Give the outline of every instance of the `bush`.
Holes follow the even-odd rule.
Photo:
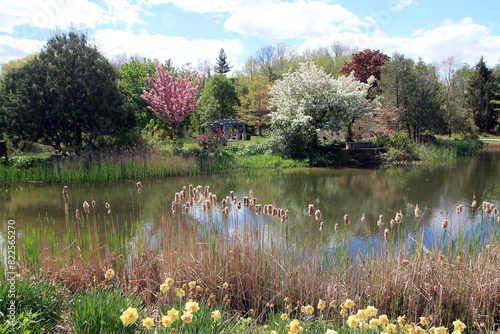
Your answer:
[[[385,147],[388,151],[389,159],[393,161],[410,161],[418,159],[417,149],[418,147],[416,143],[403,132],[393,132],[392,130],[388,130],[381,133],[377,134],[374,142],[374,147]]]
[[[223,131],[218,129],[206,133],[202,135],[197,137],[197,144],[203,149],[209,152],[214,152],[219,150],[223,147],[227,146],[227,140],[224,136]]]
[[[61,287],[46,279],[33,279],[25,278],[15,282],[15,323],[7,322],[11,318],[7,318],[12,294],[10,283],[6,282],[0,285],[0,332],[17,333],[30,333],[49,332],[54,328],[60,317],[63,298]]]

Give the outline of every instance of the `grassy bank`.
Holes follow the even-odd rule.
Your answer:
[[[465,206],[449,217],[442,237],[431,247],[424,247],[423,232],[418,226],[420,214],[411,205],[400,217],[399,223],[381,225],[380,234],[366,254],[357,253],[344,241],[331,246],[326,240],[316,244],[296,244],[287,229],[288,220],[274,209],[274,232],[260,230],[257,223],[261,214],[258,203],[239,206],[230,200],[226,201],[227,213],[223,210],[221,201],[231,194],[218,194],[219,201],[216,206],[206,207],[212,200],[208,190],[195,193],[191,201],[189,189],[184,200],[180,188],[178,201],[155,221],[154,227],[131,225],[133,238],[121,241],[114,232],[122,223],[116,214],[97,218],[92,213],[92,207],[77,220],[68,214],[68,232],[63,235],[52,234],[45,223],[27,230],[17,237],[16,245],[19,281],[28,280],[33,275],[57,282],[64,297],[59,322],[70,331],[77,332],[77,320],[71,318],[83,293],[109,292],[141,301],[113,307],[111,318],[119,328],[127,332],[132,329],[147,332],[137,321],[135,326],[124,328],[118,317],[129,307],[135,307],[141,320],[151,317],[158,327],[168,310],[185,308],[189,297],[205,311],[198,314],[199,324],[176,322],[176,330],[186,333],[213,333],[213,325],[222,325],[216,329],[234,333],[252,333],[287,332],[285,326],[291,326],[291,319],[297,319],[308,333],[324,333],[328,330],[358,332],[377,317],[373,332],[388,331],[389,322],[400,332],[421,322],[421,317],[429,318],[429,323],[418,325],[425,329],[442,326],[452,330],[454,321],[460,319],[470,330],[491,331],[500,326],[498,307],[500,300],[500,242],[499,219],[493,208],[487,206],[476,208]],[[455,231],[453,222],[467,220],[470,215],[481,216],[481,223],[472,231]],[[113,299],[109,297],[94,297],[78,309],[83,308],[87,319],[92,318],[92,309],[100,310],[93,301],[99,299],[103,305]],[[100,240],[94,227],[98,223],[107,226],[107,235]],[[377,309],[376,315],[367,315],[361,312],[371,305]],[[210,317],[216,311],[221,312],[223,322],[219,323]],[[4,276],[8,265],[2,261],[0,271]],[[175,281],[168,289],[164,286],[168,277]],[[354,306],[341,305],[348,299],[353,300]],[[316,221],[316,232],[321,233],[320,223]],[[340,223],[337,233],[342,236],[343,227]],[[380,315],[386,315],[388,320],[379,320]],[[124,291],[114,292],[116,287],[122,287]],[[110,268],[115,275],[106,275]],[[195,281],[194,288],[187,283]],[[170,327],[161,330],[170,333]]]

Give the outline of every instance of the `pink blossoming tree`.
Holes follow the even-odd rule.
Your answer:
[[[156,77],[154,80],[148,75],[148,81],[151,87],[148,92],[144,87],[143,94],[140,96],[149,103],[148,109],[152,111],[156,116],[163,120],[172,127],[174,134],[176,128],[191,114],[195,111],[201,101],[201,97],[196,98],[196,93],[199,88],[204,77],[194,75],[192,76],[188,71],[184,77],[176,76],[174,72],[169,70],[155,60],[154,64],[156,71]]]

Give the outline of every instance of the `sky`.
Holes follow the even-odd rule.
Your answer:
[[[224,48],[233,70],[241,69],[244,63],[263,47],[280,43],[288,45],[301,54],[304,50],[330,46],[334,42],[340,42],[360,51],[366,49],[379,50],[389,55],[398,52],[416,60],[420,58],[429,63],[436,63],[449,57],[474,66],[482,56],[490,68],[500,63],[500,1],[494,0],[293,0],[286,1],[268,0],[18,0],[0,0],[0,64],[40,51],[48,39],[58,31],[66,31],[71,27],[86,31],[92,41],[105,56],[111,59],[121,56],[138,56],[164,61],[170,58],[178,68],[186,63],[197,64],[207,62],[214,64],[220,49]]]

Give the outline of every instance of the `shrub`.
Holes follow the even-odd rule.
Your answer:
[[[214,130],[206,133],[202,135],[197,137],[197,143],[200,147],[209,152],[214,152],[219,150],[223,147],[227,146],[227,140],[224,136],[223,131],[219,129]]]

